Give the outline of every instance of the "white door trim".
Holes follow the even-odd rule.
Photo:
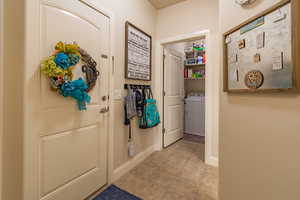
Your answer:
[[[114,47],[115,41],[115,25],[115,17],[114,13],[107,9],[99,5],[97,5],[90,0],[78,0],[84,3],[103,14],[109,18],[110,18],[110,67],[109,71],[110,75],[109,80],[109,106],[110,110],[109,115],[109,122],[108,129],[109,127],[108,138],[108,184],[112,183],[112,182],[114,178],[114,169],[113,156],[114,154],[113,149],[114,142],[113,144],[114,126],[114,106],[113,99],[114,91],[113,93],[114,87],[114,76],[115,62],[114,60],[115,56],[115,51]]]
[[[215,87],[214,81],[218,81],[220,77],[218,70],[213,66],[211,61],[212,57],[212,40],[210,30],[205,30],[196,32],[193,33],[185,34],[157,41],[156,48],[156,61],[155,76],[154,84],[156,93],[155,94],[158,100],[158,107],[161,114],[163,110],[163,83],[163,64],[163,48],[166,44],[178,42],[205,37],[207,42],[207,55],[205,88],[206,92],[205,119],[206,117],[205,124],[206,137],[205,152],[205,162],[210,165],[217,166],[218,164],[218,158],[215,158],[212,153],[212,136],[216,130],[218,134],[219,111],[219,98],[213,96],[215,93]],[[158,127],[158,134],[156,144],[156,150],[162,150],[163,144],[163,128],[161,123]]]
[[[110,55],[108,55],[110,63],[109,72],[109,97],[108,132],[108,157],[107,168],[108,184],[112,183],[113,175],[113,138],[114,128],[113,124],[114,114],[113,93],[114,83],[114,60],[115,50],[114,46],[115,42],[115,15],[110,10],[98,5],[96,5],[89,0],[78,0],[87,5],[98,11],[110,19]],[[32,152],[31,144],[35,144],[36,141],[32,138],[24,137],[24,154],[23,152],[24,157],[23,180],[23,200],[32,200],[37,199],[35,186],[31,184],[36,177],[31,177],[34,175],[33,171],[28,164],[35,161],[32,157],[32,154],[36,154],[36,152]],[[32,1],[28,1],[25,3],[26,17],[25,19],[36,19],[35,13],[34,15],[31,9],[39,9],[39,0],[34,0]],[[29,21],[25,21],[26,36],[25,39],[25,50],[30,50],[30,44],[35,36],[30,34],[30,26],[33,26]],[[30,108],[26,107],[28,99],[28,91],[24,86],[24,100],[23,104],[25,112]],[[29,66],[33,63],[30,62],[30,58],[26,53],[25,58],[25,65]],[[26,125],[26,121],[24,121],[24,135],[28,132]],[[0,81],[2,81],[1,78],[1,72],[0,77]],[[26,113],[24,116],[26,120]],[[1,41],[0,45],[3,43]],[[0,99],[1,104],[2,99]],[[3,12],[0,13],[1,15]],[[1,143],[1,137],[0,140]]]

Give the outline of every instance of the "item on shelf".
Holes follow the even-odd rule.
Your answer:
[[[187,59],[186,62],[187,65],[192,65],[197,64],[197,60],[194,58],[190,59]]]
[[[192,69],[188,69],[188,78],[192,78],[193,74],[193,70]]]
[[[206,55],[204,53],[203,58],[203,64],[206,64]]]
[[[185,68],[184,71],[184,78],[188,78],[188,69]]]
[[[203,64],[203,57],[202,56],[198,56],[197,60],[197,64]]]

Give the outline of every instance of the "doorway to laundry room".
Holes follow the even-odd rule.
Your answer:
[[[163,146],[166,148],[172,145],[182,139],[187,142],[199,144],[198,148],[202,149],[201,154],[204,161],[205,149],[205,89],[206,67],[206,40],[205,35],[196,39],[183,41],[175,43],[168,44],[164,46],[163,72],[164,74],[163,89],[163,105],[164,118],[163,131]]]

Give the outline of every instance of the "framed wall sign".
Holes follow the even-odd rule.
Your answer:
[[[276,91],[284,91],[299,88],[299,56],[296,56],[299,51],[299,23],[297,18],[300,4],[297,0],[283,0],[272,7],[257,15],[229,31],[224,34],[224,91],[229,92],[253,92]]]
[[[125,39],[125,78],[130,79],[150,81],[151,80],[152,56],[152,38],[151,36],[135,26],[129,22],[126,22]]]

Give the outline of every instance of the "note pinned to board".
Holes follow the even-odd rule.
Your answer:
[[[225,40],[226,45],[227,44],[231,43],[231,37],[229,36],[227,36]]]
[[[234,81],[238,82],[239,80],[239,73],[238,69],[235,69],[232,73],[230,77],[231,82],[232,81]]]
[[[276,23],[283,20],[287,18],[287,14],[282,12],[281,10],[278,10],[276,14],[274,15],[273,22]]]
[[[250,31],[264,24],[265,24],[265,17],[264,16],[257,18],[257,19],[241,28],[240,31],[240,33],[241,35]]]
[[[265,44],[265,32],[260,32],[262,33],[257,34],[256,38],[256,42],[257,48],[258,49],[264,48]]]
[[[273,65],[273,70],[278,71],[278,70],[282,70],[283,68],[283,52],[279,52],[281,53],[277,53],[277,55],[275,54],[272,59]]]
[[[238,55],[236,54],[234,54],[229,57],[229,63],[231,64],[239,62],[238,61]]]

